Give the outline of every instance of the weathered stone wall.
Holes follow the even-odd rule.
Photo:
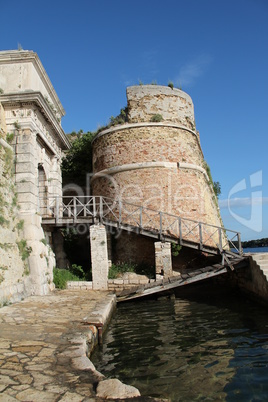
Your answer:
[[[156,114],[162,115],[163,120],[173,122],[179,123],[192,129],[194,128],[194,108],[192,100],[189,95],[181,90],[164,86],[148,85],[144,85],[140,86],[136,86],[128,87],[127,90],[128,105],[129,113],[128,111],[129,122],[133,123],[138,122],[148,122]]]
[[[0,144],[0,306],[11,301],[15,301],[19,300],[27,294],[26,288],[29,281],[27,261],[22,260],[19,249],[18,244],[23,239],[22,230],[18,229],[22,227],[23,222],[20,223],[19,214],[16,202],[14,179],[12,176],[13,154],[11,150]]]
[[[127,124],[106,130],[98,135],[94,141],[93,164],[93,168],[94,172],[100,172],[106,169],[120,167],[136,163],[155,162],[178,162],[196,165],[202,169],[203,157],[198,137],[192,130],[183,128],[181,126],[162,123],[145,123],[141,125],[135,125]]]
[[[13,168],[13,163],[14,155],[12,149],[6,141],[6,127],[3,107],[0,103],[0,192],[0,306],[9,302],[19,300],[27,294],[27,285],[29,281],[27,261],[23,261],[19,249],[18,244],[21,240],[23,221],[20,222],[15,189],[15,184]]]
[[[32,294],[48,293],[48,291],[54,288],[52,270],[55,264],[54,256],[52,251],[48,244],[49,240],[45,235],[42,229],[40,216],[33,214],[24,214],[19,207],[19,203],[16,184],[15,164],[13,148],[5,142],[6,136],[6,126],[4,116],[1,120],[2,126],[0,130],[2,141],[0,148],[0,216],[0,246],[1,250],[0,259],[0,304],[17,301]]]
[[[254,299],[266,305],[268,304],[268,253],[258,253],[249,257],[249,262],[248,267],[242,269],[238,271],[234,274],[235,279],[238,286],[242,291],[246,293]]]

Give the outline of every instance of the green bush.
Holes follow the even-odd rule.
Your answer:
[[[152,266],[143,263],[139,264],[135,264],[131,262],[123,262],[125,263],[113,264],[112,265],[109,270],[108,279],[115,279],[127,272],[132,272],[141,275],[145,275],[150,278],[154,278],[155,276],[155,268]]]
[[[182,248],[182,246],[178,244],[172,243],[171,244],[171,250],[172,256],[176,257],[177,256],[178,256],[180,251]]]
[[[76,276],[81,280],[86,280],[86,275],[82,267],[83,266],[80,266],[76,264],[72,264],[72,265],[69,269],[69,270],[72,274]]]
[[[161,114],[156,114],[152,116],[151,121],[152,122],[160,122],[164,119],[163,118]]]
[[[135,264],[129,263],[125,262],[127,263],[112,264],[112,265],[109,270],[108,278],[111,279],[115,279],[127,272],[135,272],[136,266]]]
[[[120,113],[119,115],[115,117],[111,116],[110,119],[110,121],[107,127],[108,128],[115,125],[122,124],[126,123],[128,120],[128,109],[127,107],[120,109]]]
[[[169,81],[168,84],[168,88],[169,86],[172,90],[174,87],[174,85],[172,81]]]
[[[79,277],[73,274],[68,270],[64,269],[54,268],[53,271],[53,281],[55,285],[55,287],[61,289],[65,289],[66,287],[67,281],[77,281],[81,280]]]

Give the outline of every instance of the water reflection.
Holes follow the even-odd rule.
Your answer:
[[[160,397],[168,397],[173,401],[213,400],[240,401],[251,401],[268,400],[268,322],[266,310],[239,297],[230,298],[226,300],[221,299],[216,302],[203,302],[186,299],[164,299],[156,301],[147,301],[120,305],[112,322],[104,338],[103,348],[96,351],[92,357],[93,362],[98,370],[102,372],[108,377],[115,377],[140,389],[142,394]]]

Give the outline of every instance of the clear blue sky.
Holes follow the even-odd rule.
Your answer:
[[[121,107],[126,106],[126,87],[140,82],[150,83],[154,80],[165,85],[171,80],[192,96],[195,107],[196,124],[201,136],[201,143],[205,157],[211,168],[213,179],[221,183],[222,193],[220,197],[221,213],[226,227],[241,231],[243,240],[268,237],[268,168],[267,164],[268,144],[268,0],[262,0],[102,0],[47,0],[43,2],[28,0],[0,1],[1,18],[0,31],[0,50],[18,49],[18,43],[26,50],[33,50],[37,52],[55,88],[66,111],[62,124],[66,133],[76,130],[93,131],[99,126],[107,123],[111,115],[117,115]]]

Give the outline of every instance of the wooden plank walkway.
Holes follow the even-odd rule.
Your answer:
[[[117,302],[124,302],[136,299],[140,299],[148,297],[152,297],[166,293],[170,292],[179,287],[188,285],[208,279],[213,277],[227,273],[230,269],[229,265],[215,264],[213,265],[183,273],[180,277],[176,277],[176,276],[164,279],[159,280],[149,284],[132,289],[127,289],[123,291],[117,295]],[[242,259],[233,260],[232,263],[234,269],[242,268],[248,264],[248,258],[246,257]]]

